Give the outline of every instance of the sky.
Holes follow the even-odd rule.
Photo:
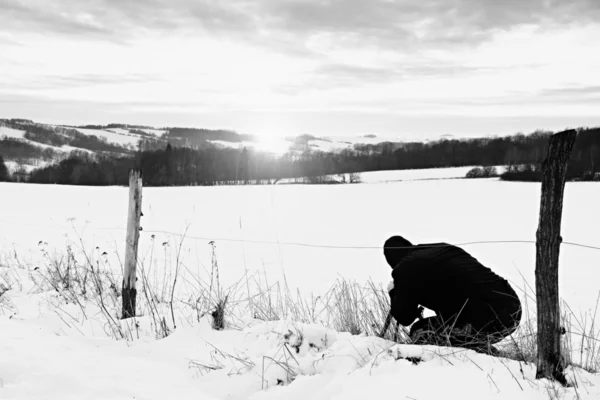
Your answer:
[[[305,134],[326,135],[362,135],[483,136],[600,125],[600,1],[594,0],[107,0],[1,0],[0,5],[0,118],[26,118],[54,124],[101,124],[113,122],[150,125],[233,129],[242,133],[277,135]]]

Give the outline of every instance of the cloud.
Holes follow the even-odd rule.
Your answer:
[[[569,103],[569,99],[593,98],[598,82],[593,68],[599,65],[594,41],[600,10],[599,0],[218,0],[0,0],[0,44],[11,43],[0,56],[0,65],[5,67],[0,80],[0,94],[44,94],[68,111],[68,104],[81,111],[86,103],[94,110],[94,99],[108,102],[101,107],[108,113],[119,113],[124,103],[150,98],[161,99],[156,105],[138,104],[138,109],[171,107],[169,111],[213,107],[227,111],[260,109],[297,110],[312,107],[328,112],[340,108],[364,110],[410,108],[411,113],[438,104],[441,111],[459,104],[465,110],[527,103],[531,100],[556,104]],[[512,90],[520,90],[528,96],[512,95]],[[30,104],[46,103],[38,98]]]
[[[198,33],[202,31],[215,33],[226,32],[233,33],[242,31],[246,32],[253,31],[252,16],[245,12],[242,2],[218,2],[207,0],[92,0],[88,1],[70,0],[30,0],[26,4],[19,0],[3,0],[0,4],[0,31],[9,32],[22,32],[36,34],[95,37],[110,40],[126,40],[137,35],[156,34],[163,32],[191,32]]]
[[[424,56],[428,52],[450,52],[459,49],[468,49],[490,40],[497,32],[521,24],[582,24],[600,16],[600,1],[593,0],[272,0],[41,0],[3,0],[0,4],[0,35],[7,32],[14,37],[30,34],[48,37],[59,36],[80,41],[88,39],[134,44],[136,40],[150,40],[163,37],[197,37],[228,41],[299,59],[315,60],[319,64],[311,81],[318,86],[366,82],[384,82],[414,75],[429,76],[444,74],[454,75],[472,71],[448,61]],[[351,50],[355,52],[354,59],[369,58],[360,51],[387,52],[411,56],[407,59],[383,63],[376,59],[369,66],[333,57],[337,50]],[[324,37],[327,43],[314,44]]]
[[[368,1],[354,0],[268,0],[259,3],[259,14],[263,23],[271,28],[293,33],[300,38],[324,32],[330,32],[338,34],[351,33],[361,38],[364,42],[379,46],[403,46],[464,44],[477,43],[487,39],[498,29],[506,29],[519,24],[568,23],[583,23],[587,21],[594,21],[600,12],[600,2],[593,0],[432,0],[372,0]]]
[[[542,91],[540,95],[544,97],[551,97],[558,98],[578,96],[587,98],[591,96],[598,96],[600,101],[600,86],[591,85],[593,86],[585,86],[567,87],[547,89]]]
[[[399,0],[231,0],[224,1],[204,0],[30,0],[25,2],[18,0],[3,0],[0,4],[0,30],[13,30],[40,33],[103,36],[107,38],[151,32],[177,31],[190,33],[207,32],[219,35],[228,35],[261,43],[267,38],[289,37],[290,42],[306,40],[308,36],[322,32],[344,33],[349,31],[375,43],[396,43],[429,42],[458,43],[481,40],[496,29],[503,29],[522,23],[535,24],[549,21],[559,23],[582,22],[592,20],[600,14],[600,2],[593,0]]]
[[[491,68],[473,67],[448,63],[416,63],[412,65],[406,64],[397,64],[389,66],[374,67],[337,63],[325,63],[318,65],[306,79],[298,83],[285,85],[277,89],[277,93],[296,94],[310,90],[315,91],[347,87],[358,88],[371,85],[387,85],[391,83],[399,83],[421,78],[460,77],[473,76],[480,73],[489,72]]]
[[[376,67],[368,67],[345,64],[324,64],[316,69],[313,76],[313,81],[320,81],[322,87],[328,87],[346,85],[366,84],[376,82],[387,81],[396,79],[400,80],[405,78],[405,74],[400,70],[392,68]]]
[[[58,0],[4,0],[0,4],[0,33],[41,35],[45,37],[64,36],[78,40],[97,39],[127,44],[159,37],[198,37],[229,41],[300,59],[316,60],[320,65],[315,72],[313,84],[327,86],[327,79],[333,78],[330,84],[354,82],[383,82],[412,75],[458,74],[471,71],[433,57],[419,59],[428,51],[448,52],[480,45],[491,39],[497,32],[521,24],[555,24],[584,23],[600,15],[600,1],[593,0],[274,0]],[[331,57],[337,50],[350,49],[354,51],[384,51],[409,55],[411,59],[389,64],[364,66]],[[327,37],[328,44],[316,48],[313,43],[321,37]]]
[[[163,80],[162,76],[155,74],[111,74],[84,73],[80,74],[61,75],[57,74],[46,74],[31,76],[27,79],[22,79],[18,81],[14,81],[9,84],[5,84],[5,89],[18,90],[32,90],[41,91],[47,89],[59,89],[82,88],[103,85],[110,85],[116,87],[123,84],[138,83],[143,84],[149,82],[159,82]]]
[[[61,34],[72,35],[101,36],[111,34],[110,30],[94,24],[89,20],[79,19],[64,11],[58,10],[54,7],[47,7],[40,4],[32,4],[26,5],[19,1],[15,0],[5,0],[0,3],[0,31],[12,33],[17,32],[28,32],[40,34]]]

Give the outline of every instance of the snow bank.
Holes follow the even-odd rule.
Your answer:
[[[212,330],[209,319],[205,318],[193,326],[179,329],[165,339],[158,340],[143,336],[131,342],[115,341],[108,338],[84,336],[64,329],[46,327],[16,312],[0,318],[0,397],[10,399],[132,399],[283,399],[346,399],[387,398],[437,400],[441,398],[482,399],[548,399],[548,391],[556,391],[567,398],[596,399],[600,390],[600,377],[580,370],[569,370],[570,380],[579,384],[577,388],[561,389],[544,380],[536,381],[534,366],[487,356],[470,351],[430,346],[399,345],[374,337],[354,336],[325,329],[319,326],[282,321],[275,322],[249,321],[240,329]],[[143,316],[136,324],[142,325],[146,322]],[[45,318],[41,311],[38,318]]]

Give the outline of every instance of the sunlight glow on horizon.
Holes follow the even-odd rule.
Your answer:
[[[17,35],[0,31],[0,38],[10,39],[0,55],[0,96],[5,108],[3,117],[23,117],[64,124],[118,121],[157,126],[186,126],[231,128],[244,133],[275,135],[339,133],[369,134],[364,123],[351,123],[381,115],[385,121],[419,118],[424,122],[447,117],[471,118],[475,121],[491,118],[587,118],[599,115],[600,89],[600,25],[592,22],[578,25],[516,25],[496,30],[489,40],[461,47],[436,46],[411,48],[380,47],[364,42],[359,34],[322,31],[298,36],[309,56],[280,50],[276,47],[245,43],[237,39],[224,40],[216,36],[184,35],[169,36],[150,30],[120,43],[74,37],[70,38],[27,32]],[[417,38],[427,37],[436,27],[431,20],[423,19],[410,24]],[[416,122],[409,127],[387,124],[382,131],[419,131]],[[96,25],[93,16],[79,13],[81,23]],[[459,133],[460,129],[443,124],[438,128]],[[336,119],[327,117],[332,114],[344,115]]]

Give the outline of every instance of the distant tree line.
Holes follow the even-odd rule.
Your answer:
[[[25,131],[24,138],[29,140],[29,141],[56,147],[69,146],[99,152],[127,153],[132,151],[117,144],[108,142],[105,138],[81,133],[75,129],[69,128],[38,124],[24,120],[16,120],[2,120],[3,125],[18,130]],[[2,147],[6,153],[13,151],[24,151],[23,149],[28,148],[25,151],[33,154],[38,153],[33,147],[41,147],[13,138],[0,138],[2,141]],[[11,156],[4,154],[7,159]],[[4,147],[13,149],[4,149]]]
[[[202,147],[206,146],[208,141],[218,140],[238,143],[244,141],[251,141],[256,139],[253,135],[241,134],[228,130],[214,130],[208,129],[186,128],[172,127],[166,129],[168,132],[163,138],[176,145],[195,147]]]
[[[349,155],[333,154],[307,151],[301,154],[286,154],[282,158],[248,149],[219,148],[214,146],[201,149],[194,149],[186,147],[176,147],[169,144],[164,149],[156,150],[139,151],[132,157],[120,157],[79,155],[70,157],[55,164],[34,170],[30,175],[29,181],[36,183],[103,185],[127,184],[129,170],[134,167],[142,169],[144,184],[150,186],[156,186],[258,184],[274,183],[280,179],[340,173],[345,165],[354,165],[354,170],[360,171],[360,162],[350,163]]]
[[[44,161],[49,162],[57,160],[59,156],[58,152],[54,149],[41,147],[18,139],[6,137],[2,138],[0,136],[0,156],[7,160],[13,160],[20,164],[36,165],[40,161]]]
[[[156,136],[143,130],[133,128],[128,130],[130,131],[128,132],[144,137],[152,139],[156,138],[154,137]]]
[[[9,172],[7,166],[6,166],[3,158],[1,154],[0,156],[0,182],[4,182],[9,180],[10,177]]]
[[[34,123],[32,120],[26,119],[12,118],[14,119],[4,119],[0,120],[1,121],[9,123],[17,124],[24,123],[28,124],[32,124]]]
[[[191,185],[256,184],[273,183],[282,179],[322,176],[381,170],[454,167],[474,165],[484,167],[499,165],[508,166],[506,179],[539,180],[539,166],[545,155],[550,132],[537,131],[529,135],[518,134],[514,136],[460,140],[447,139],[426,143],[395,143],[363,144],[335,152],[321,152],[304,145],[302,151],[289,152],[279,157],[249,148],[220,148],[205,141],[199,141],[197,146],[167,145],[160,141],[142,141],[137,151],[116,156],[107,153],[93,156],[81,154],[71,156],[55,164],[35,170],[30,174],[29,181],[39,183],[102,185],[127,185],[129,170],[134,167],[142,168],[144,184],[150,186]],[[568,168],[569,179],[591,179],[599,173],[600,157],[600,128],[580,129]],[[169,136],[187,140],[193,137],[192,132],[181,128],[174,137],[171,129]],[[321,182],[315,178],[306,182]],[[213,137],[210,133],[203,138]]]
[[[140,125],[136,125],[116,123],[109,123],[111,124],[104,125],[90,124],[86,125],[70,126],[74,128],[93,129],[99,130],[112,129],[118,128],[131,130],[132,129],[155,129],[150,126]]]
[[[97,186],[104,185],[127,185],[129,169],[134,165],[130,158],[120,158],[103,155],[93,157],[86,153],[78,156],[71,156],[55,164],[33,170],[29,175],[28,182],[35,183],[44,183]]]
[[[78,128],[96,130],[108,130],[117,128],[126,130],[130,133],[136,134],[145,137],[150,138],[154,138],[156,136],[143,130],[144,129],[155,129],[149,126],[139,125],[118,124],[112,123],[105,125],[91,125],[71,126],[71,128]]]
[[[126,153],[129,152],[126,148],[117,144],[109,143],[105,138],[94,135],[84,134],[74,129],[59,127],[55,127],[45,126],[37,124],[31,125],[21,125],[18,129],[26,129],[24,137],[32,141],[53,146],[60,147],[66,145],[98,152]]]

